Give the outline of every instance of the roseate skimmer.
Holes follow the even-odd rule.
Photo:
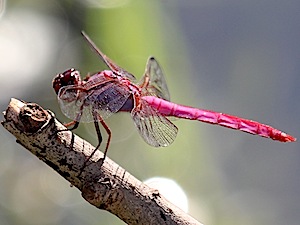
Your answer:
[[[82,31],[83,36],[93,50],[98,54],[100,59],[111,69],[98,72],[93,75],[81,80],[79,72],[73,68],[57,75],[53,81],[53,87],[57,95],[61,110],[67,117],[74,120],[66,126],[74,125],[70,130],[77,128],[80,122],[94,122],[98,137],[98,144],[95,151],[99,148],[102,141],[102,138],[99,126],[99,121],[108,133],[108,138],[104,153],[104,158],[107,152],[111,138],[111,132],[104,120],[113,114],[119,112],[130,112],[132,118],[142,138],[150,145],[156,147],[164,147],[170,145],[174,140],[178,131],[177,127],[166,117],[171,116],[184,119],[195,120],[218,125],[283,142],[293,142],[297,139],[285,133],[270,126],[253,121],[222,113],[205,110],[177,104],[170,101],[170,96],[166,82],[161,68],[154,57],[149,57],[144,75],[138,84],[134,84],[135,77],[130,73],[117,65],[99,50],[89,37]]]

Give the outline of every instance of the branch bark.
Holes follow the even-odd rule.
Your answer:
[[[16,99],[12,99],[7,109],[4,113],[5,120],[1,122],[5,129],[14,135],[19,143],[56,171],[74,186],[80,190],[84,199],[97,208],[106,210],[112,213],[128,224],[169,224],[176,225],[189,224],[202,225],[200,223],[166,200],[157,190],[149,188],[107,157],[104,161],[102,160],[103,154],[98,150],[87,163],[81,174],[80,172],[87,159],[94,149],[92,145],[69,131],[58,132],[56,131],[66,129],[61,123],[56,120],[52,112],[45,110],[35,103],[28,103],[20,101]]]

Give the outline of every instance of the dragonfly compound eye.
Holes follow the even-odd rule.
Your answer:
[[[61,87],[64,87],[70,85],[76,85],[80,83],[81,81],[80,75],[79,71],[78,71],[73,68],[71,68],[62,73],[57,74],[53,80],[52,83],[55,91],[57,95]]]

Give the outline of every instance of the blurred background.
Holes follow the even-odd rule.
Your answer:
[[[0,108],[3,112],[12,97],[36,103],[54,112],[61,122],[70,122],[60,111],[51,82],[55,75],[71,67],[78,68],[83,76],[106,68],[96,55],[90,50],[80,34],[83,29],[104,53],[139,79],[143,74],[147,58],[151,55],[155,56],[163,68],[172,98],[174,102],[231,114],[269,124],[300,138],[299,104],[300,86],[300,2],[295,0],[279,1],[272,0],[260,1],[174,0],[154,1],[138,0],[85,0],[77,1],[55,0],[51,1],[19,0],[1,1],[0,6]],[[158,176],[173,180],[183,189],[188,198],[189,214],[206,225],[227,224],[298,225],[300,220],[300,143],[282,143],[236,131],[194,121],[174,119],[179,129],[178,137],[171,146],[161,149],[153,148],[144,143],[135,128],[129,114],[124,113],[113,116],[107,120],[113,133],[112,142],[107,155],[141,181]],[[50,168],[16,143],[15,138],[4,129],[0,127],[0,225],[69,224],[125,224],[107,211],[100,211],[83,200],[79,192]],[[96,145],[97,139],[93,124],[82,124],[76,133]]]

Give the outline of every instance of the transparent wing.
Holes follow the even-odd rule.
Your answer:
[[[58,94],[58,99],[62,112],[69,118],[76,121],[85,122],[92,122],[95,120],[93,116],[93,112],[101,116],[102,120],[107,118],[114,113],[118,112],[120,108],[124,105],[130,94],[127,88],[117,83],[113,82],[108,82],[102,85],[101,84],[94,88],[90,90],[85,90],[80,87],[74,85],[62,87]]]
[[[157,61],[156,61],[154,57],[150,57],[147,62],[145,73],[140,82],[140,86],[142,87],[142,94],[145,95],[150,95],[165,99],[165,100],[170,100],[170,96],[166,81],[164,77],[163,72]]]
[[[81,32],[83,36],[92,49],[97,53],[102,61],[117,75],[124,77],[126,77],[131,80],[134,81],[135,79],[134,75],[128,72],[124,69],[120,67],[109,58],[103,53],[102,52],[90,38],[82,31],[83,32]]]
[[[165,147],[169,145],[173,142],[177,135],[178,129],[172,122],[165,117],[161,115],[158,111],[149,106],[148,103],[142,100],[140,105],[132,110],[131,115],[138,130],[143,139],[150,145],[156,147]]]

